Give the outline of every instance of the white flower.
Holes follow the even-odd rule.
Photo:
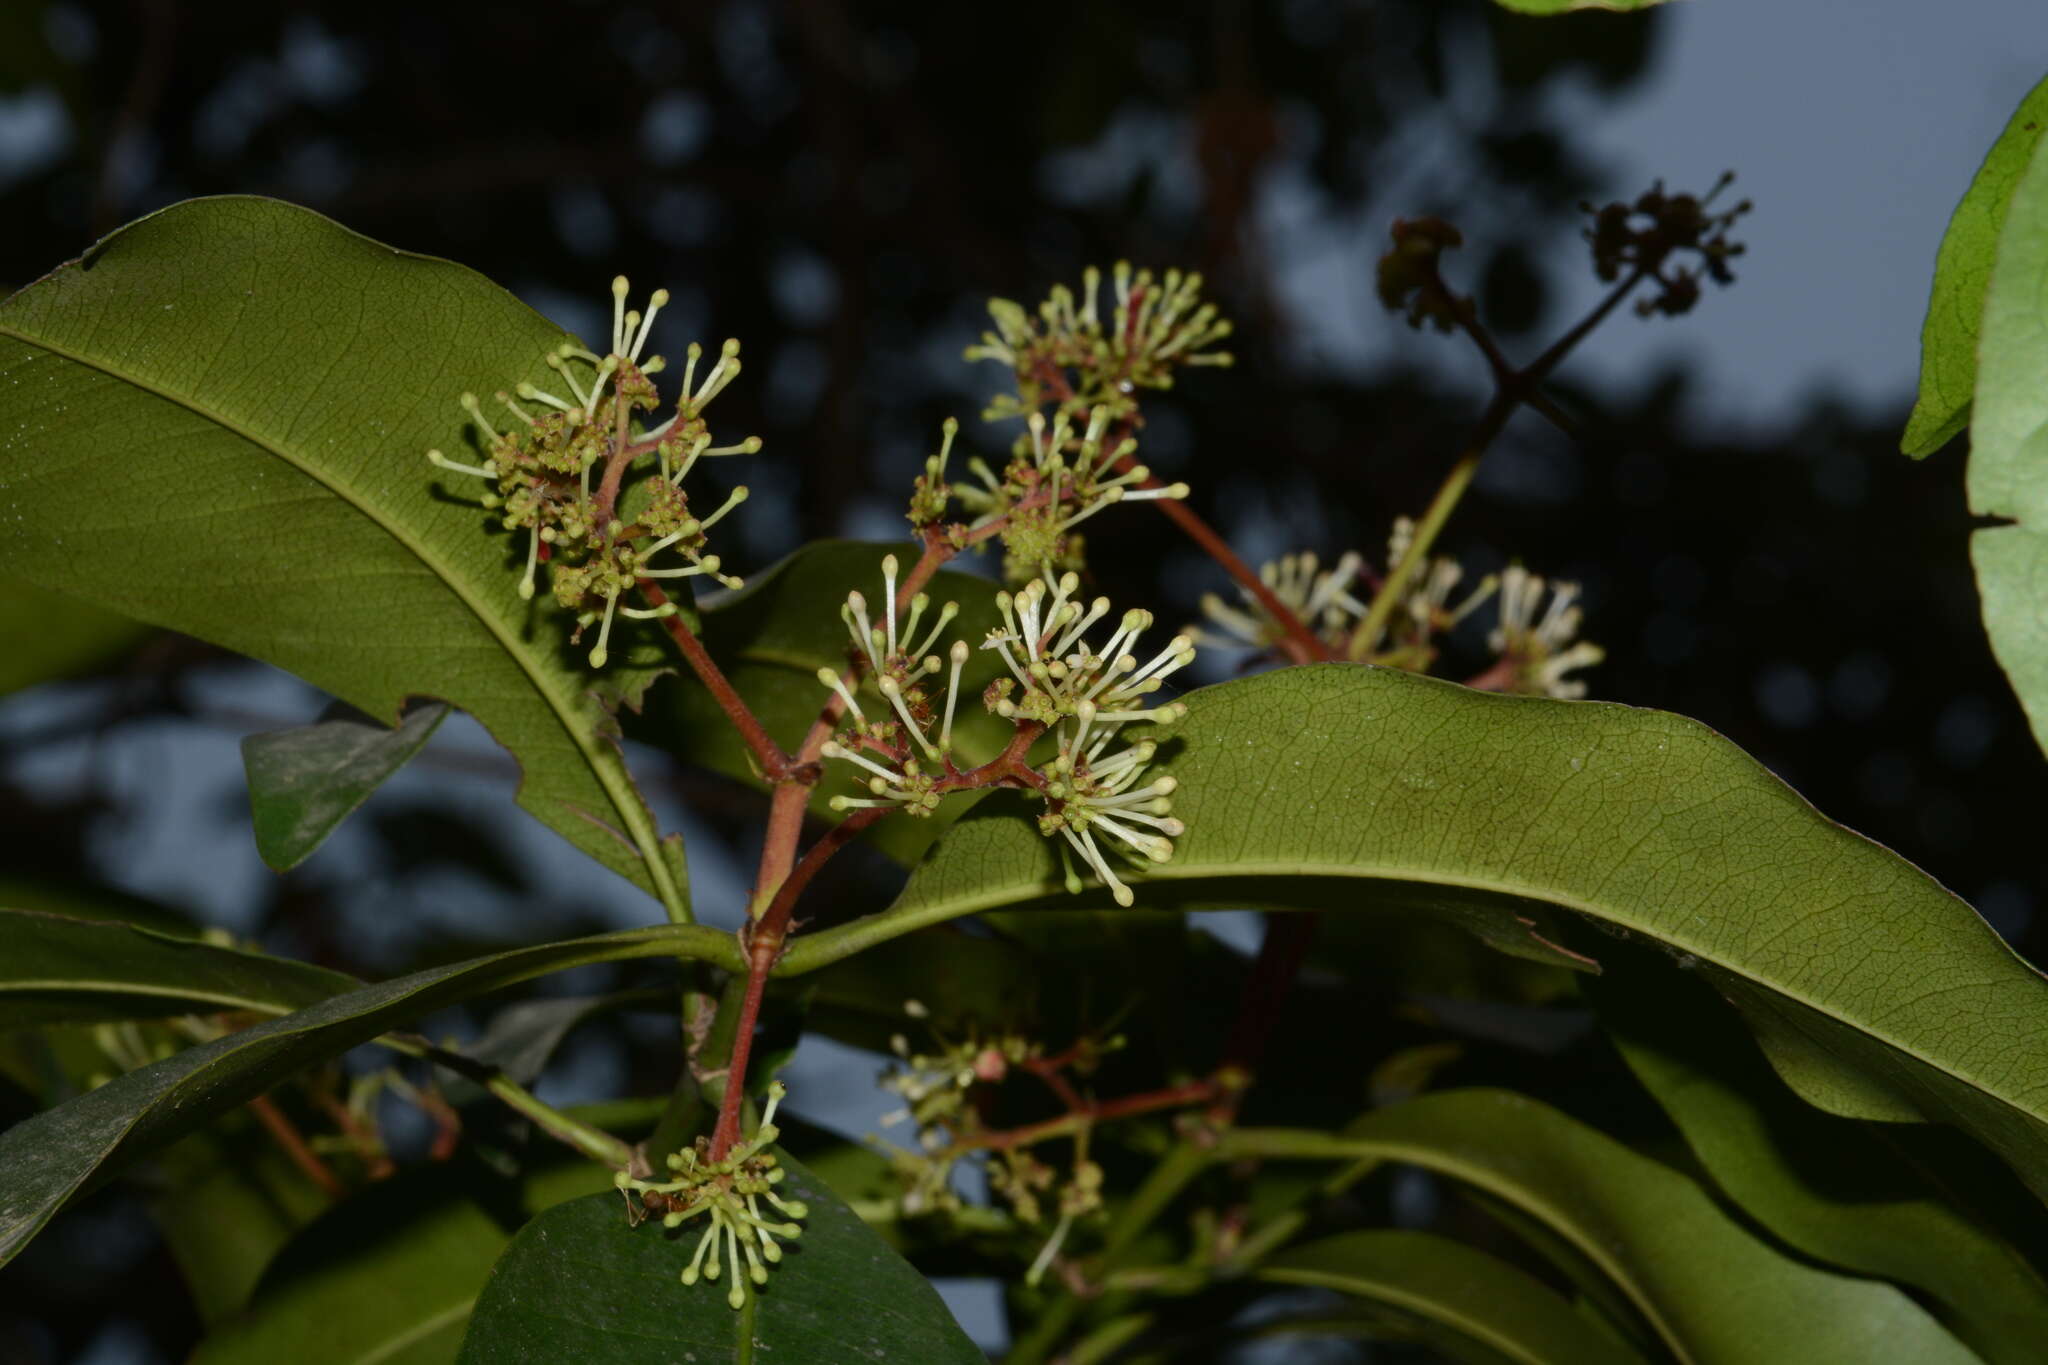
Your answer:
[[[1327,643],[1341,645],[1369,608],[1349,592],[1364,562],[1357,552],[1346,552],[1329,571],[1321,571],[1317,555],[1306,551],[1266,563],[1258,572],[1262,583],[1300,620]],[[1205,615],[1223,631],[1219,634],[1198,628],[1194,639],[1203,647],[1269,651],[1289,634],[1258,596],[1245,586],[1236,589],[1242,605],[1232,605],[1216,594],[1205,594],[1200,602]]]
[[[1548,606],[1538,615],[1546,590],[1546,580],[1517,565],[1504,570],[1500,579],[1500,618],[1498,627],[1489,635],[1489,644],[1509,666],[1513,681],[1508,690],[1568,699],[1585,696],[1585,682],[1564,675],[1600,663],[1605,657],[1603,649],[1589,642],[1574,643],[1583,615],[1576,603],[1581,588],[1577,583],[1559,582],[1549,585],[1551,596]]]

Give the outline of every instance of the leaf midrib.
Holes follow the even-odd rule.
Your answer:
[[[88,979],[39,979],[30,981],[0,982],[0,1004],[11,996],[61,994],[132,996],[183,1000],[211,1004],[227,1010],[246,1010],[278,1016],[292,1013],[309,1006],[254,999],[221,992],[193,989],[178,989],[121,981],[99,981]]]
[[[683,923],[691,922],[687,905],[675,887],[643,809],[632,791],[621,793],[621,775],[610,770],[592,737],[584,735],[574,720],[574,704],[566,703],[517,647],[506,629],[429,549],[340,483],[280,446],[190,397],[49,340],[27,334],[9,323],[0,322],[0,334],[141,390],[213,424],[278,459],[324,487],[415,556],[498,642],[501,650],[528,679],[594,775],[633,838],[633,844],[666,906],[680,913]]]
[[[1546,1365],[1545,1358],[1526,1351],[1519,1340],[1505,1336],[1444,1297],[1408,1290],[1391,1280],[1338,1271],[1322,1271],[1285,1267],[1264,1267],[1255,1274],[1258,1279],[1279,1283],[1331,1289],[1361,1297],[1376,1299],[1430,1317],[1526,1365]]]
[[[1295,859],[1287,862],[1235,861],[1217,864],[1176,862],[1150,867],[1145,877],[1132,885],[1142,893],[1143,884],[1257,877],[1339,877],[1353,880],[1405,882],[1533,900],[1641,932],[1772,993],[1840,1021],[1947,1076],[2029,1120],[2048,1121],[2048,1115],[2036,1113],[1881,1030],[1858,1021],[1802,993],[1767,980],[1726,960],[1723,956],[1662,927],[1616,913],[1612,907],[1561,896],[1551,892],[1489,879],[1450,877],[1439,870],[1406,869],[1377,864],[1368,871],[1353,863],[1326,864]],[[1034,881],[1013,883],[969,896],[928,903],[904,912],[903,921],[912,929],[1056,894],[1058,887]]]
[[[456,1304],[443,1309],[372,1347],[357,1358],[356,1365],[376,1365],[452,1322],[467,1318],[473,1312],[476,1296],[469,1295]]]

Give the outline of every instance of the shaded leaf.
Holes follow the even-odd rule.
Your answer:
[[[63,1021],[119,1019],[244,1010],[273,1015],[290,1013],[361,985],[350,976],[300,962],[227,947],[116,922],[84,920],[34,911],[0,910],[0,1030]]]
[[[165,1148],[143,1174],[144,1197],[154,1221],[193,1298],[200,1320],[210,1326],[242,1310],[267,1265],[294,1234],[328,1205],[328,1198],[247,1115],[231,1115]]]
[[[841,1365],[850,1360],[889,1359],[928,1365],[982,1365],[986,1357],[960,1330],[934,1289],[808,1171],[784,1154],[790,1177],[782,1187],[809,1205],[802,1236],[785,1244],[786,1255],[740,1312],[728,1307],[724,1282],[678,1283],[703,1231],[701,1218],[670,1233],[655,1220],[630,1229],[616,1193],[580,1199],[552,1209],[524,1227],[492,1273],[478,1304],[460,1359],[467,1365],[587,1360],[619,1365],[666,1365],[686,1359],[709,1365],[772,1361],[779,1365]]]
[[[1974,389],[1978,381],[1979,335],[1996,254],[2011,198],[2048,123],[2048,78],[2027,94],[1989,151],[1950,220],[1938,252],[1928,310],[1922,331],[1920,389],[1901,441],[1902,453],[1921,459],[1939,449],[1970,424]]]
[[[366,718],[339,715],[311,725],[247,736],[241,744],[250,797],[255,838],[260,855],[273,870],[285,871],[303,861],[384,782],[419,752],[449,712],[446,704],[435,703],[411,708],[395,729]]]
[[[0,573],[63,589],[140,620],[171,627],[282,666],[372,715],[396,719],[409,696],[436,696],[473,714],[523,765],[519,802],[589,854],[688,916],[679,848],[666,849],[627,772],[582,653],[567,646],[565,615],[519,600],[510,538],[459,488],[451,493],[422,457],[429,446],[465,451],[473,439],[456,397],[547,377],[543,358],[563,334],[494,284],[459,265],[384,248],[304,209],[265,199],[232,197],[188,202],[135,222],[0,305]],[[668,662],[657,637],[635,633],[618,648],[601,686],[631,692]]]
[[[2017,1251],[1954,1202],[1950,1173],[1932,1172],[1909,1161],[1906,1149],[1887,1130],[1819,1113],[1788,1092],[1722,1003],[1704,986],[1670,970],[1612,972],[1587,989],[1630,1068],[1682,1131],[1690,1148],[1717,1185],[1759,1223],[1799,1251],[1837,1266],[1902,1282],[1929,1298],[1950,1330],[1995,1365],[2021,1365],[2037,1360],[2048,1335],[2048,1287]]]
[[[732,936],[699,926],[662,926],[520,949],[429,970],[353,991],[148,1065],[0,1133],[0,1264],[11,1258],[62,1208],[133,1161],[300,1071],[435,1009],[546,973],[597,962],[663,956],[694,958],[737,970],[742,965]]]
[[[8,641],[8,649],[0,657],[0,697],[40,683],[68,677],[121,654],[148,634],[147,628],[123,616],[15,578],[0,580],[0,638]]]
[[[1368,1115],[1341,1134],[1247,1129],[1222,1137],[1223,1156],[1396,1160],[1420,1166],[1490,1194],[1548,1226],[1606,1272],[1681,1362],[1824,1361],[1967,1365],[1977,1359],[1901,1291],[1880,1282],[1832,1274],[1781,1254],[1742,1228],[1692,1181],[1548,1107],[1509,1091],[1465,1090],[1428,1096]]]
[[[513,1234],[506,1223],[561,1202],[609,1189],[609,1172],[585,1163],[550,1170],[530,1179],[511,1209],[446,1169],[415,1169],[366,1191],[315,1223],[289,1246],[275,1273],[266,1276],[247,1314],[205,1338],[190,1365],[372,1365],[444,1365],[456,1357],[476,1297]]]
[[[1405,1230],[1374,1230],[1342,1234],[1295,1247],[1262,1263],[1256,1275],[1267,1282],[1335,1289],[1395,1309],[1437,1330],[1417,1334],[1424,1340],[1445,1335],[1459,1340],[1435,1342],[1440,1351],[1473,1344],[1495,1359],[1526,1365],[1626,1365],[1643,1357],[1610,1339],[1562,1298],[1529,1275],[1489,1255],[1441,1237]]]
[[[1163,753],[1179,784],[1174,814],[1188,826],[1173,859],[1134,883],[1141,909],[1261,907],[1428,911],[1505,950],[1566,965],[1592,966],[1559,947],[1562,924],[1576,916],[1686,958],[1741,1009],[1779,1069],[1809,1101],[1854,1116],[1951,1121],[1986,1142],[2039,1191],[2048,1188],[2048,984],[1963,903],[1900,858],[1825,819],[1766,770],[1701,724],[1631,707],[1497,696],[1388,670],[1328,665],[1277,671],[1196,691]],[[1021,907],[1110,908],[1101,887],[1066,896],[1056,855],[1017,801],[999,794],[948,830],[888,912],[794,941],[779,970],[797,975],[887,936],[972,913]]]

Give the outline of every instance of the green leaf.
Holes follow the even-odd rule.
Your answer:
[[[445,1365],[457,1355],[475,1300],[512,1235],[502,1220],[507,1213],[530,1214],[564,1201],[610,1189],[609,1174],[597,1165],[581,1164],[544,1172],[528,1182],[513,1211],[504,1209],[492,1190],[472,1188],[460,1173],[437,1168],[409,1170],[339,1206],[292,1242],[244,1315],[205,1338],[190,1365],[423,1365]]]
[[[845,672],[852,643],[839,615],[850,590],[860,590],[871,604],[883,601],[882,559],[893,553],[905,575],[918,558],[916,546],[824,541],[811,543],[749,579],[746,588],[709,597],[702,604],[703,642],[774,740],[794,752],[831,694],[815,676],[822,666]],[[757,776],[745,747],[714,701],[692,681],[679,679],[657,683],[640,715],[624,717],[626,733],[721,773],[751,781]],[[963,762],[981,762],[998,752],[1013,730],[973,702],[1002,668],[998,655],[977,649],[963,669],[955,737]],[[964,639],[975,644],[1000,623],[993,582],[958,572],[940,572],[927,589],[933,613],[950,600],[961,609],[940,640]],[[941,827],[973,803],[958,800],[933,819],[888,821],[869,838],[906,863],[921,854]],[[836,823],[842,816],[828,805],[835,794],[864,794],[846,764],[831,764],[809,800],[812,816]],[[863,705],[885,711],[887,705],[869,682],[858,696]],[[919,628],[928,633],[935,618],[928,612]]]
[[[271,1015],[286,1014],[361,986],[347,975],[288,959],[276,958],[111,921],[91,921],[32,911],[0,910],[0,1030],[66,1021],[159,1017],[179,1014],[246,1010]]]
[[[1912,1135],[1819,1113],[1786,1090],[1722,1003],[1706,987],[1670,970],[1611,972],[1588,988],[1604,1023],[1632,1070],[1676,1124],[1714,1183],[1758,1222],[1793,1247],[1823,1262],[1904,1283],[1921,1292],[1955,1334],[1994,1365],[2021,1365],[2038,1360],[2048,1333],[2048,1287],[2021,1255],[1955,1203],[1952,1189],[1963,1171],[1930,1172],[1911,1160],[1899,1137]]]
[[[1920,459],[1939,449],[1970,424],[1973,393],[1978,381],[1979,333],[1996,254],[2012,197],[2048,121],[2048,78],[2028,93],[1990,150],[1951,219],[1938,252],[1928,312],[1922,329],[1920,390],[1901,441],[1901,452]]]
[[[2012,193],[1985,302],[1975,397],[1975,419],[1966,482],[1972,512],[2009,522],[1974,531],[1971,543],[1985,625],[1994,650],[2028,716],[2037,742],[2048,748],[2048,618],[2040,586],[2048,572],[2048,386],[2042,379],[2048,372],[2048,140],[2041,141]]]
[[[1609,1338],[1558,1295],[1527,1274],[1491,1256],[1442,1237],[1404,1230],[1375,1230],[1342,1234],[1292,1248],[1260,1265],[1256,1278],[1269,1282],[1334,1289],[1393,1308],[1516,1365],[1623,1365],[1643,1358]]]
[[[8,641],[8,650],[0,658],[0,696],[76,674],[124,652],[148,634],[146,629],[128,618],[12,577],[0,581],[0,638]]]
[[[1781,1254],[1745,1230],[1687,1178],[1544,1105],[1508,1091],[1466,1090],[1432,1095],[1368,1115],[1340,1136],[1288,1130],[1243,1129],[1221,1138],[1220,1155],[1347,1160],[1375,1158],[1416,1164],[1496,1197],[1548,1226],[1609,1274],[1681,1362],[1817,1361],[1969,1365],[1977,1359],[1908,1297],[1888,1284],[1833,1274]]]
[[[311,725],[247,736],[241,745],[250,796],[255,837],[259,853],[272,869],[283,872],[301,863],[382,784],[420,751],[448,713],[448,706],[436,703],[410,709],[395,729],[366,718],[340,714]]]
[[[193,1298],[200,1320],[210,1326],[242,1310],[265,1268],[290,1238],[329,1204],[327,1197],[248,1114],[233,1114],[165,1148],[141,1174],[145,1203]]]
[[[679,844],[665,848],[628,774],[598,689],[630,694],[666,662],[656,637],[636,633],[600,680],[567,642],[565,614],[519,600],[512,542],[469,496],[423,460],[429,446],[468,451],[473,438],[456,398],[548,377],[542,359],[563,333],[486,279],[451,263],[391,250],[295,206],[250,197],[186,202],[129,225],[0,305],[0,571],[275,663],[372,715],[395,720],[410,696],[438,697],[473,714],[523,765],[519,802],[582,849],[663,900],[674,918],[688,919]]]
[[[724,1281],[683,1286],[678,1279],[703,1232],[701,1218],[670,1233],[656,1219],[630,1229],[618,1194],[595,1196],[560,1205],[525,1226],[496,1266],[480,1299],[460,1358],[464,1365],[504,1365],[508,1362],[604,1361],[609,1365],[666,1365],[692,1359],[700,1365],[838,1365],[858,1359],[890,1359],[926,1365],[983,1365],[985,1355],[961,1332],[935,1291],[812,1174],[785,1154],[779,1157],[791,1174],[783,1186],[810,1208],[801,1237],[785,1243],[785,1257],[739,1312],[728,1306]]]
[[[268,1089],[286,1077],[443,1006],[544,974],[590,963],[648,957],[679,957],[708,961],[734,971],[744,968],[731,935],[696,926],[660,926],[514,950],[429,970],[350,992],[146,1066],[0,1133],[0,1265],[13,1257],[61,1208],[147,1153]]]
[[[1840,1114],[1953,1122],[1988,1144],[2039,1191],[2048,1191],[2048,984],[1964,904],[1900,858],[1829,821],[1722,737],[1687,719],[1629,707],[1496,696],[1388,670],[1325,665],[1277,671],[1193,692],[1162,756],[1180,784],[1174,814],[1188,826],[1173,859],[1134,883],[1140,909],[1262,907],[1429,911],[1510,952],[1592,967],[1559,947],[1562,923],[1575,917],[1650,942],[1687,961],[1743,1011],[1777,1066],[1806,1098]],[[1101,887],[1065,896],[1057,856],[1018,802],[999,795],[949,829],[888,912],[796,940],[778,970],[797,975],[887,937],[970,913],[1022,907],[1110,908]]]
[[[1495,0],[1504,9],[1528,15],[1546,16],[1585,11],[1635,11],[1651,9],[1667,0]]]

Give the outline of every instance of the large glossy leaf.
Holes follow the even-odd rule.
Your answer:
[[[2041,585],[2048,580],[2048,386],[2041,379],[2048,371],[2048,139],[2039,142],[2008,202],[2007,216],[1985,301],[1967,487],[1972,512],[2010,522],[1975,531],[1971,545],[1986,628],[1996,654],[2027,713],[2037,742],[2048,748],[2048,609]]]
[[[395,721],[408,696],[437,696],[475,715],[524,767],[520,803],[580,847],[687,915],[679,846],[665,848],[627,773],[581,654],[566,647],[563,614],[519,600],[510,541],[461,488],[449,490],[421,457],[429,446],[463,451],[471,437],[456,397],[547,377],[542,358],[563,334],[482,276],[450,263],[388,249],[301,208],[251,197],[186,202],[134,223],[0,305],[0,571],[274,662],[371,714]],[[605,674],[608,688],[644,683],[663,656],[640,637]]]
[[[207,1337],[190,1361],[199,1365],[445,1365],[456,1357],[479,1292],[521,1217],[609,1187],[609,1173],[586,1163],[554,1169],[531,1179],[512,1208],[450,1171],[420,1169],[406,1173],[332,1211],[288,1246],[275,1272],[266,1276],[248,1312]]]
[[[420,751],[449,711],[439,703],[412,708],[395,728],[355,715],[335,715],[311,725],[247,736],[241,744],[250,797],[254,832],[259,853],[270,867],[283,872],[303,861],[384,782]]]
[[[883,602],[882,560],[893,553],[906,574],[918,557],[915,546],[821,540],[806,546],[749,579],[745,588],[708,597],[702,605],[702,640],[777,743],[794,751],[830,695],[815,676],[822,666],[846,671],[851,644],[840,614],[850,590],[860,590],[872,605]],[[757,775],[751,757],[708,693],[687,679],[673,678],[657,683],[640,714],[624,717],[627,733],[730,776],[748,779]],[[980,762],[996,753],[1012,731],[974,703],[1002,666],[995,653],[976,650],[962,674],[963,699],[954,730],[962,762]],[[961,609],[940,639],[939,654],[953,638],[976,644],[1000,621],[994,603],[996,583],[949,570],[937,575],[927,590],[934,612],[947,600]],[[906,862],[922,852],[938,829],[970,803],[955,801],[936,819],[891,821],[870,838]],[[850,765],[833,764],[810,798],[813,817],[837,822],[829,799],[857,791]],[[887,707],[871,685],[864,689],[864,704]],[[919,633],[929,632],[934,617],[927,613]]]
[[[1666,714],[1618,706],[1503,697],[1385,670],[1329,664],[1270,673],[1193,692],[1165,763],[1181,782],[1174,813],[1188,825],[1174,858],[1136,884],[1139,908],[1268,907],[1425,910],[1464,925],[1504,949],[1561,962],[1560,922],[1574,917],[1651,942],[1687,962],[1740,1007],[1784,1075],[1811,1101],[1854,1116],[1953,1121],[1990,1145],[2038,1189],[2048,1189],[2048,984],[1963,903],[1898,857],[1825,819],[1759,765],[1703,725]],[[949,830],[888,912],[795,942],[781,969],[797,973],[909,928],[1000,907],[1109,907],[1099,887],[1067,897],[1054,851],[1017,803],[998,795]]]
[[[1339,1134],[1248,1129],[1223,1136],[1222,1155],[1393,1160],[1419,1165],[1491,1195],[1545,1225],[1597,1265],[1626,1293],[1678,1360],[1689,1365],[1740,1365],[1768,1361],[1854,1361],[1864,1365],[1968,1365],[1977,1358],[1904,1294],[1888,1284],[1829,1273],[1778,1252],[1740,1226],[1692,1181],[1546,1106],[1509,1091],[1467,1090],[1432,1095],[1374,1113]]]
[[[197,1012],[250,1011],[283,1015],[361,985],[347,975],[288,959],[276,958],[111,921],[91,921],[32,911],[0,910],[0,1030],[63,1021],[152,1017]]]
[[[37,684],[66,677],[114,657],[147,635],[147,629],[132,620],[82,601],[14,578],[0,579],[0,638],[8,641],[8,649],[0,657],[0,697]]]
[[[1905,1141],[1928,1130],[1882,1127],[1818,1113],[1787,1091],[1722,1002],[1700,983],[1647,963],[1627,972],[1611,972],[1587,988],[1629,1066],[1675,1123],[1715,1184],[1757,1222],[1798,1250],[1829,1264],[1901,1282],[1926,1296],[1952,1331],[1994,1365],[2031,1365],[2048,1341],[2048,1286],[2022,1256],[1960,1202],[1972,1184],[1969,1160],[1931,1168]]]
[[[1952,216],[1938,252],[1931,295],[1922,334],[1919,393],[1901,440],[1901,451],[1918,459],[1934,453],[1970,424],[1973,395],[1978,376],[1980,326],[1996,254],[2012,195],[2048,125],[2048,78],[2025,97],[1990,150]]]
[[[268,1089],[283,1078],[442,1006],[544,974],[590,963],[659,956],[696,958],[737,970],[741,962],[732,936],[695,926],[661,926],[515,950],[421,972],[347,993],[136,1070],[0,1133],[0,1264],[11,1258],[66,1204],[146,1153]]]
[[[1437,1342],[1439,1349],[1457,1350],[1460,1345],[1476,1346],[1490,1358],[1522,1365],[1625,1365],[1643,1358],[1606,1335],[1556,1293],[1520,1270],[1463,1244],[1425,1233],[1391,1229],[1345,1233],[1295,1247],[1261,1264],[1257,1277],[1268,1282],[1334,1289],[1397,1310],[1428,1325],[1427,1336],[1446,1335],[1454,1340]]]
[[[656,1221],[629,1229],[617,1194],[575,1200],[548,1211],[523,1228],[494,1270],[480,1299],[460,1358],[465,1365],[509,1365],[518,1362],[604,1361],[611,1365],[668,1365],[681,1360],[707,1365],[839,1365],[854,1360],[887,1359],[930,1365],[982,1365],[985,1357],[960,1330],[932,1287],[807,1170],[784,1155],[791,1176],[783,1185],[809,1206],[802,1236],[787,1244],[785,1258],[739,1312],[728,1306],[724,1283],[678,1283],[702,1233],[701,1220],[670,1233]]]

